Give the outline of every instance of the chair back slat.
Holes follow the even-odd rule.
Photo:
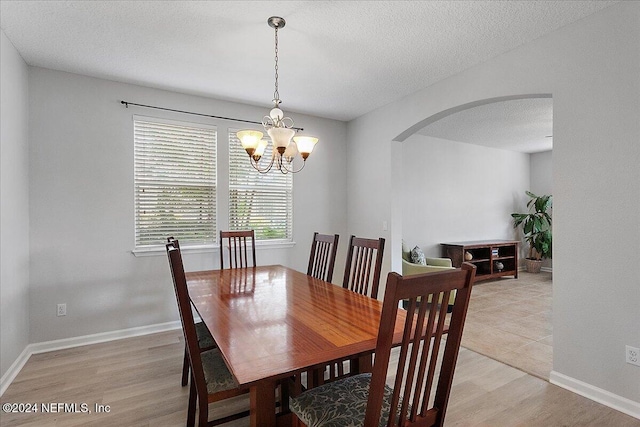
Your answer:
[[[465,262],[461,269],[403,277],[394,272],[388,275],[368,401],[364,425],[377,425],[380,416],[392,345],[395,322],[400,301],[408,300],[407,312],[395,375],[395,382],[391,400],[391,411],[386,425],[421,426],[443,426],[472,286],[475,279],[475,266]],[[439,305],[439,301],[447,301],[454,288],[457,292],[451,315],[447,315],[447,303]]]
[[[385,238],[374,239],[360,238],[352,235],[349,244],[347,259],[343,281],[343,287],[364,295],[367,295],[373,298],[377,298],[383,258]]]
[[[339,238],[339,235],[326,235],[315,232],[313,238],[309,261],[307,275],[330,282],[332,281],[333,274]]]
[[[425,384],[425,388],[423,392],[424,396],[430,396],[434,377],[437,365],[437,356],[439,353],[441,341],[445,324],[444,320],[448,306],[447,304],[441,304],[438,314],[438,321],[435,330],[434,337],[432,341],[433,345],[432,356],[429,358],[423,358],[420,365],[417,384]],[[429,309],[429,319],[426,330],[434,331],[434,325],[436,314],[436,309]],[[419,401],[419,394],[420,390],[416,386],[414,397],[415,402]],[[429,400],[423,400],[421,409],[421,413],[424,413]],[[449,297],[450,291],[445,291],[442,298],[447,298],[438,301],[449,301]],[[423,383],[425,369],[427,364],[427,359],[429,362],[426,383]],[[412,409],[412,419],[416,418],[418,406]],[[428,304],[423,304],[426,310]],[[429,304],[432,308],[433,305]]]
[[[195,385],[198,396],[207,396],[207,388],[202,363],[200,349],[198,342],[188,289],[181,254],[179,243],[177,240],[173,239],[166,244],[166,249],[172,276],[184,336],[191,368],[192,376],[192,380],[195,380]]]
[[[220,268],[225,269],[225,253],[227,254],[228,264],[228,268],[246,268],[250,266],[256,267],[255,242],[255,234],[254,230],[246,230],[242,231],[220,231]],[[250,252],[251,258],[249,256],[247,239],[249,239],[251,248]]]

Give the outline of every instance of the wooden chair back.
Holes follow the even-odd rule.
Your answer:
[[[360,238],[352,235],[350,239],[346,264],[343,282],[343,287],[358,293],[369,296],[373,298],[377,298],[383,258],[385,239],[383,238],[376,239]]]
[[[204,370],[201,349],[198,340],[198,336],[194,320],[181,254],[179,242],[170,236],[166,245],[166,249],[173,280],[185,341],[186,351],[191,371],[191,381],[187,413],[187,426],[195,426],[197,409],[199,426],[210,426],[222,424],[248,416],[251,413],[247,410],[235,413],[209,421],[209,415],[208,404],[214,402],[248,393],[249,389],[234,387],[218,387],[217,391],[209,392]],[[226,377],[217,362],[211,360],[208,364],[207,373],[213,379],[214,389],[216,388],[215,381],[216,376]],[[221,358],[219,363],[224,363]]]
[[[201,351],[198,342],[188,289],[179,244],[174,240],[166,244],[166,249],[173,280],[185,341],[191,369],[192,377],[198,398],[200,402],[207,401],[208,392],[202,364]]]
[[[314,232],[308,266],[307,275],[329,282],[332,281],[333,274],[339,238],[339,234],[331,235],[325,235]]]
[[[217,347],[217,345],[204,325],[200,322],[196,322],[196,334],[200,351],[207,350]],[[190,366],[187,346],[185,341],[185,349],[183,361],[183,366],[181,384],[183,387],[187,385],[190,371]],[[167,243],[172,245],[176,248],[180,249],[179,240],[170,235],[167,239]],[[192,306],[192,314],[194,309]]]
[[[256,267],[255,240],[255,234],[254,230],[246,230],[242,231],[220,231],[220,268],[225,269],[225,251],[227,254],[228,264],[228,268],[246,268],[250,266]],[[251,259],[249,261],[247,246],[247,239],[250,239],[251,251],[250,249]]]
[[[409,303],[402,343],[400,347],[388,425],[396,425],[409,426],[443,426],[472,286],[475,279],[476,266],[465,262],[460,269],[406,277],[389,272],[381,318],[366,414],[364,425],[369,426],[378,425],[392,346],[393,334],[399,302],[406,299]],[[452,290],[457,291],[450,319],[447,315],[447,304],[438,304],[438,301],[448,301]],[[444,334],[446,320],[449,324],[448,334]],[[431,397],[433,384],[436,384],[435,395]]]

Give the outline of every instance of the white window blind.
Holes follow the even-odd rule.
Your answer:
[[[292,241],[293,219],[293,183],[292,174],[283,174],[273,168],[268,174],[260,174],[251,166],[249,158],[236,135],[237,130],[229,129],[229,226],[231,230],[255,229],[256,240],[281,240]],[[266,149],[261,163],[267,162],[271,155],[271,141]]]
[[[134,121],[134,174],[135,196],[135,248],[164,244],[168,236],[179,238],[181,245],[216,243],[216,127],[188,123],[172,122],[136,117]]]

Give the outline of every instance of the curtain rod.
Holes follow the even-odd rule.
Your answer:
[[[126,108],[129,108],[129,105],[161,110],[187,114],[200,116],[207,117],[224,120],[240,122],[262,125],[262,122],[253,121],[233,118],[211,115],[200,113],[186,111],[154,106],[135,103],[122,100],[121,104],[125,105]],[[293,127],[296,131],[303,131],[303,128]]]

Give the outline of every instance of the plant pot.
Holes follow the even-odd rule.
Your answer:
[[[539,260],[526,258],[525,261],[526,268],[527,272],[534,273],[540,273],[542,264],[542,260]]]

